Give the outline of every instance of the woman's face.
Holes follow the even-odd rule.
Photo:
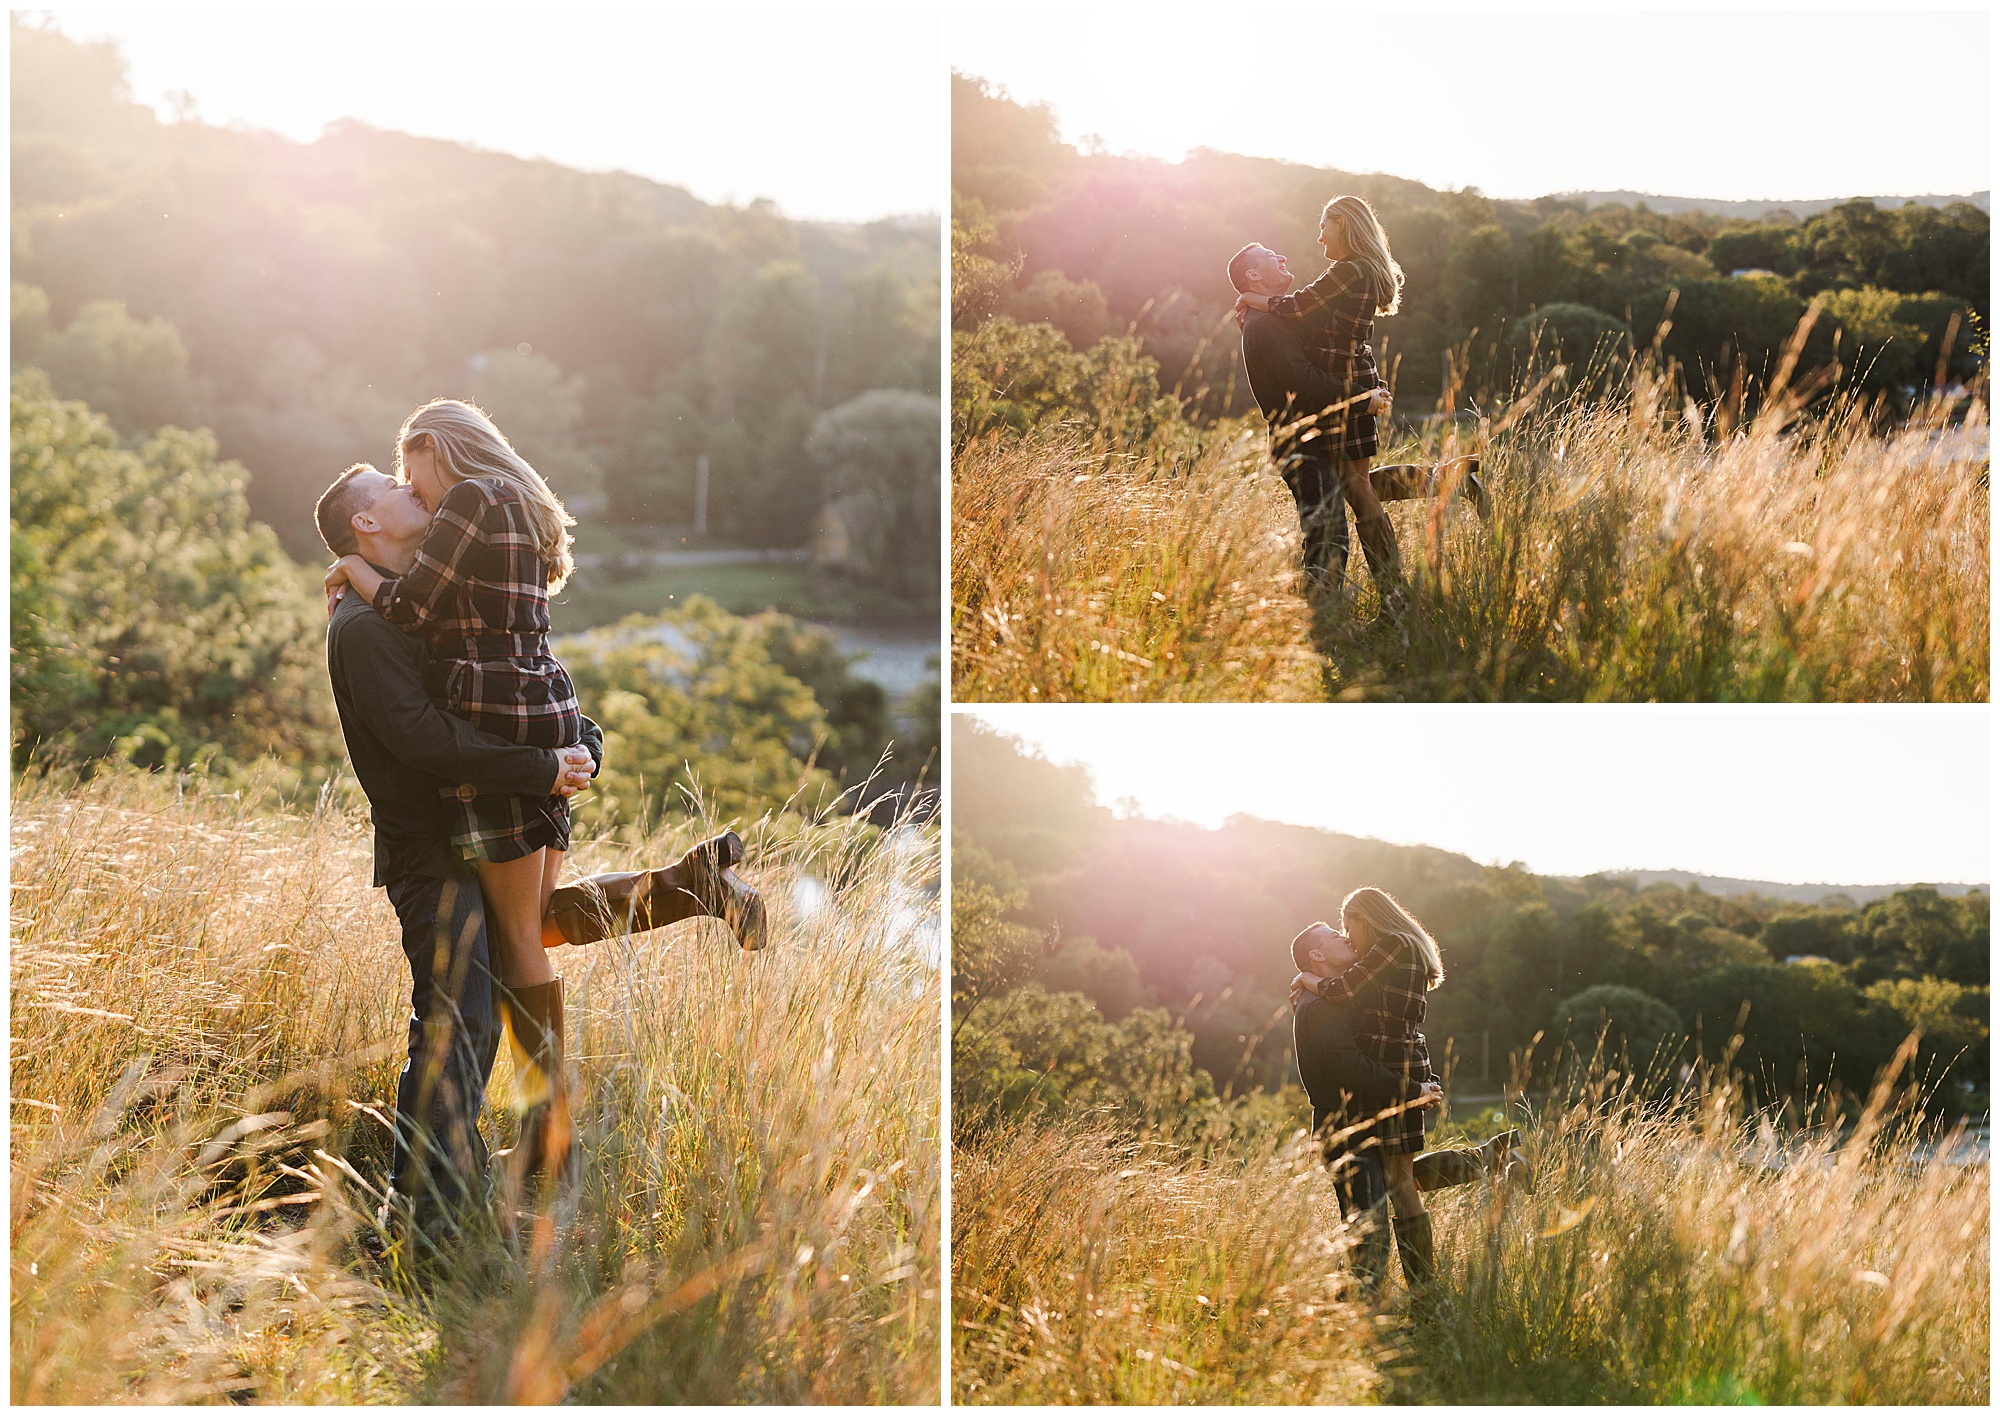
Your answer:
[[[427,440],[407,447],[403,450],[402,469],[408,481],[427,511],[434,514],[441,503],[446,490],[433,448]]]
[[[1346,237],[1345,222],[1337,213],[1327,213],[1322,216],[1318,238],[1323,253],[1328,260],[1337,262],[1348,258],[1352,253]]]
[[[1373,941],[1373,934],[1368,922],[1357,914],[1343,911],[1342,928],[1357,956],[1365,953]]]

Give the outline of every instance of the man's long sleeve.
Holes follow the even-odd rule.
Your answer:
[[[436,706],[425,691],[413,644],[403,632],[371,612],[338,625],[332,641],[338,671],[350,691],[350,704],[379,742],[404,764],[488,794],[543,796],[551,793],[561,770],[558,755],[551,750],[514,745],[484,732]]]
[[[1292,418],[1306,419],[1333,405],[1364,397],[1370,390],[1331,376],[1308,361],[1296,336],[1269,320],[1254,321],[1245,333],[1248,352],[1280,387],[1292,393]]]
[[[1378,1062],[1359,1047],[1351,1015],[1351,1006],[1320,1002],[1306,1004],[1314,1016],[1307,1017],[1297,1046],[1302,1066],[1315,1064],[1315,1071],[1334,1087],[1369,1104],[1413,1101],[1422,1094],[1421,1083]]]

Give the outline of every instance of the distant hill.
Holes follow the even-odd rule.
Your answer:
[[[1714,896],[1750,895],[1805,904],[1816,904],[1832,896],[1843,896],[1859,906],[1913,887],[1907,883],[1863,885],[1773,882],[1709,876],[1685,871],[1640,871],[1601,871],[1605,878],[1633,880],[1639,888],[1664,882],[1681,888],[1694,887]],[[1924,882],[1946,897],[1959,897],[1975,891],[1985,893],[1987,884],[1940,883]]]
[[[1851,200],[1871,200],[1880,208],[1897,208],[1909,203],[1941,208],[1956,203],[1968,203],[1990,213],[1990,190],[1967,194],[1949,195],[1929,194],[1913,196],[1832,197],[1817,199],[1729,201],[1709,198],[1668,196],[1630,191],[1600,192],[1569,192],[1554,194],[1557,200],[1582,202],[1587,209],[1614,204],[1631,208],[1642,202],[1652,211],[1669,215],[1694,212],[1756,220],[1783,211],[1800,220]]]

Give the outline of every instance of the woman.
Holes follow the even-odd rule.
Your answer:
[[[477,407],[443,398],[416,409],[398,434],[398,472],[434,517],[410,571],[385,578],[358,555],[342,556],[325,577],[330,594],[345,583],[369,599],[386,621],[429,636],[427,687],[442,708],[517,744],[561,750],[580,741],[582,718],[571,679],[549,650],[549,597],[572,571],[570,515],[546,483]],[[566,799],[480,796],[450,787],[445,798],[454,820],[453,845],[475,866],[486,904],[488,932],[504,987],[503,1006],[524,1111],[521,1140],[508,1178],[516,1185],[571,1163],[573,1135],[563,1071],[564,1016],[562,986],[545,953],[543,924],[571,833]]]
[[[1369,341],[1375,315],[1398,313],[1404,277],[1371,206],[1362,197],[1338,196],[1323,207],[1318,243],[1331,265],[1320,277],[1297,291],[1281,296],[1241,293],[1236,304],[1300,321],[1300,334],[1309,360],[1333,377],[1362,389],[1384,387]],[[1333,460],[1355,519],[1371,571],[1386,606],[1400,598],[1400,560],[1393,528],[1369,479],[1369,462],[1378,450],[1374,404],[1365,400],[1339,412],[1324,436],[1331,438]]]
[[[1346,945],[1356,962],[1333,976],[1299,972],[1291,983],[1294,997],[1307,990],[1334,1004],[1354,1003],[1360,1011],[1356,1038],[1363,1052],[1384,1068],[1429,1090],[1437,1085],[1422,1032],[1427,993],[1445,978],[1439,947],[1418,922],[1383,890],[1364,886],[1346,896],[1340,912]],[[1394,1218],[1393,1227],[1406,1278],[1414,1285],[1428,1279],[1435,1271],[1433,1234],[1413,1163],[1424,1151],[1427,1105],[1413,1105],[1376,1120],[1370,1132],[1380,1157]]]

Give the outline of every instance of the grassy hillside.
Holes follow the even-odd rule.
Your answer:
[[[911,829],[882,834],[854,820],[746,822],[748,873],[771,901],[774,942],[765,954],[742,955],[719,924],[704,920],[555,957],[568,989],[573,1073],[585,1160],[582,1184],[534,1228],[524,1257],[479,1233],[425,1284],[367,1257],[409,992],[391,911],[369,884],[366,816],[335,790],[289,808],[115,770],[81,786],[36,776],[16,780],[12,820],[11,1395],[16,1402],[924,1402],[938,1392],[940,1166],[934,837]],[[581,842],[572,864],[583,872],[666,860],[715,823],[691,821]],[[494,1080],[491,1144],[509,1143],[505,1060]]]
[[[954,1144],[953,1386],[957,1400],[979,1404],[1109,1402],[1165,1404],[1425,1402],[1626,1403],[1986,1403],[1990,1385],[1990,1180],[1983,1154],[1922,1144],[1896,1122],[1909,1097],[1886,1078],[1858,1128],[1779,1139],[1720,1076],[1670,1111],[1638,1106],[1614,1078],[1602,1078],[1571,1107],[1517,1117],[1543,1169],[1533,1194],[1506,1194],[1487,1184],[1431,1195],[1441,1279],[1419,1298],[1393,1277],[1379,1308],[1348,1287],[1342,1257],[1349,1243],[1326,1177],[1301,1137],[1206,1152],[1065,1128],[1005,1128]]]
[[[1989,692],[1989,457],[1985,403],[1934,405],[1908,425],[1882,432],[1853,400],[1816,408],[1778,395],[1743,423],[1727,403],[1707,411],[1680,396],[1674,371],[1641,359],[1617,401],[1551,400],[1545,385],[1490,418],[1409,423],[1376,461],[1428,463],[1477,451],[1494,503],[1485,523],[1461,499],[1390,503],[1411,603],[1385,615],[1356,545],[1344,594],[1307,606],[1300,583],[1298,514],[1255,440],[1214,429],[1196,458],[1161,445],[994,431],[969,440],[953,459],[952,569],[954,693],[962,701],[1126,699],[1274,699],[1668,701],[1983,700]]]

